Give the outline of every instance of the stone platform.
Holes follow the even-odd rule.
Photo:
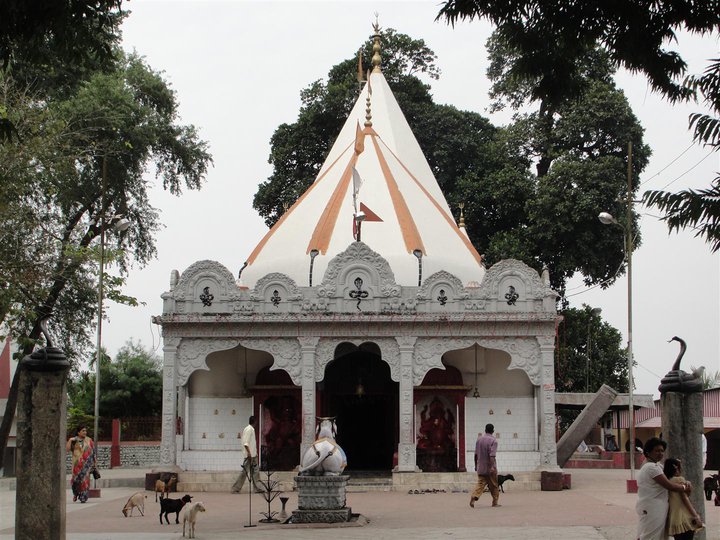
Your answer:
[[[350,520],[352,512],[346,505],[346,488],[349,476],[296,476],[295,480],[298,494],[298,510],[292,511],[292,523],[335,523],[346,522]]]

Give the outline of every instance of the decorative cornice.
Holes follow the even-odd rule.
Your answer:
[[[345,251],[335,256],[329,263],[317,292],[318,296],[333,298],[338,296],[337,290],[341,276],[346,269],[354,263],[361,263],[377,275],[379,282],[374,284],[383,296],[400,296],[400,287],[396,282],[391,268],[388,262],[380,255],[361,242],[352,242]]]
[[[261,302],[265,299],[264,294],[265,290],[278,284],[287,289],[288,297],[281,300],[286,301],[296,301],[301,300],[303,296],[301,291],[294,280],[285,274],[281,273],[271,273],[264,276],[257,281],[255,286],[249,298],[254,301]]]
[[[446,271],[443,270],[436,272],[424,280],[417,294],[417,298],[420,300],[435,300],[430,297],[432,290],[438,283],[443,284],[447,284],[453,289],[455,299],[463,299],[467,298],[467,292],[465,291],[461,280],[454,275]]]
[[[176,284],[170,292],[164,293],[163,298],[173,298],[177,300],[188,300],[193,299],[194,286],[199,279],[203,277],[211,277],[217,280],[221,285],[226,287],[224,299],[231,300],[240,299],[240,291],[236,285],[233,276],[227,268],[218,262],[210,260],[204,260],[194,263],[183,272]]]
[[[532,299],[541,300],[548,296],[557,297],[557,293],[544,283],[538,273],[533,269],[521,261],[513,259],[507,259],[499,262],[492,266],[486,273],[476,294],[471,296],[486,300],[499,298],[499,289],[501,281],[508,276],[513,276],[517,277],[527,285],[527,297]]]

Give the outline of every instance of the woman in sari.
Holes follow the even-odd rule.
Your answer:
[[[639,519],[637,535],[638,540],[663,540],[668,539],[666,525],[668,514],[668,492],[672,491],[679,492],[691,493],[692,488],[689,482],[678,483],[672,482],[665,476],[661,462],[668,444],[660,439],[653,437],[646,442],[644,448],[644,454],[647,460],[640,469],[637,480],[638,490],[638,500],[636,504],[636,510]]]
[[[93,440],[87,436],[87,426],[80,426],[77,431],[75,437],[69,438],[66,444],[66,450],[72,452],[72,479],[71,484],[74,502],[79,499],[81,503],[85,503],[88,499],[91,473],[95,467],[95,450]]]

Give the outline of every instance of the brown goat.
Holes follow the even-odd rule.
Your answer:
[[[164,498],[168,498],[170,492],[174,490],[177,483],[177,475],[173,475],[165,482],[158,479],[155,484],[155,500],[157,503],[157,494],[160,493],[160,498],[162,499],[164,493]]]

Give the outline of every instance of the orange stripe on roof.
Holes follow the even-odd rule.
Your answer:
[[[391,149],[383,142],[384,145],[427,197],[441,214],[464,243],[471,253],[471,254],[479,264],[482,264],[482,258],[467,236],[461,232],[452,216],[449,216],[436,200],[427,190],[422,184],[411,172]],[[383,139],[378,136],[381,140]]]
[[[357,160],[358,155],[353,153],[351,158],[326,207],[317,223],[314,231],[307,248],[307,254],[313,249],[317,249],[324,255],[327,251],[341,207],[342,202],[344,197],[347,192],[352,176],[352,170]]]
[[[345,148],[335,160],[308,188],[280,218],[266,234],[254,249],[247,261],[248,265],[252,264],[266,244],[275,232],[296,207],[326,175],[337,163],[345,153],[353,144],[352,142]]]
[[[377,142],[377,134],[371,137],[380,163],[381,169],[385,178],[397,217],[406,247],[410,254],[416,249],[420,249],[423,254],[427,254],[418,230],[414,221],[409,211],[406,201],[402,195]]]

